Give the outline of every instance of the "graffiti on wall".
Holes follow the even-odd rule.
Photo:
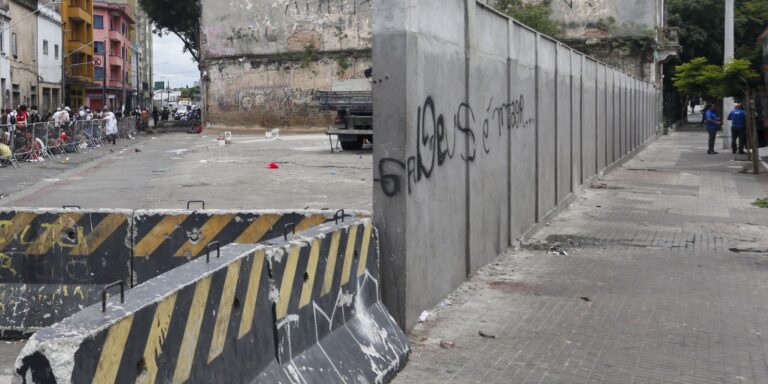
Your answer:
[[[360,8],[366,6],[371,8],[371,0],[287,0],[285,7],[285,14],[300,14],[311,15],[330,14],[335,12],[345,14],[356,14]]]
[[[247,112],[257,108],[269,111],[281,111],[290,110],[299,104],[305,104],[310,103],[315,92],[313,89],[304,89],[285,87],[259,87],[240,90],[236,96],[237,101],[238,111]]]
[[[523,129],[534,123],[534,118],[525,118],[525,97],[521,95],[517,99],[509,103],[495,103],[492,97],[482,112],[476,113],[472,106],[466,103],[460,103],[448,121],[444,114],[439,113],[434,98],[429,96],[422,105],[417,108],[415,154],[408,156],[404,162],[394,158],[383,158],[378,165],[380,176],[379,182],[384,194],[390,198],[403,192],[404,187],[409,195],[420,182],[431,179],[437,170],[455,159],[469,163],[474,162],[479,154],[490,154],[495,143],[501,142],[498,138],[503,136],[504,132],[514,129]]]

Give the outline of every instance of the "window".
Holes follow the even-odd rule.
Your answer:
[[[5,53],[4,36],[4,32],[0,32],[0,53]]]
[[[95,78],[96,81],[100,81],[104,80],[104,67],[96,67],[95,70],[94,74]]]
[[[126,26],[123,22],[122,27],[122,34],[125,35],[127,34],[127,31]]]
[[[15,59],[16,58],[18,57],[17,42],[17,37],[16,33],[12,33],[11,38],[11,43],[10,41],[11,47],[11,52]]]
[[[54,49],[55,59],[59,59],[59,46],[57,43],[55,46],[54,44]]]
[[[104,54],[105,50],[105,46],[104,42],[95,42],[94,45],[94,49],[96,54]]]
[[[104,29],[104,23],[103,16],[98,15],[94,15],[93,17],[94,29]]]
[[[49,47],[49,42],[47,40],[43,40],[43,55],[48,55]]]

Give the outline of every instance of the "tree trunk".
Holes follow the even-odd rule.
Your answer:
[[[760,171],[759,146],[756,125],[754,119],[752,104],[752,93],[751,88],[747,87],[746,96],[746,107],[748,140],[752,154],[753,170],[754,175],[758,175]]]

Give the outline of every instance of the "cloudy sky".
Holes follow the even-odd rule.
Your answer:
[[[174,35],[170,34],[162,37],[153,34],[153,61],[154,81],[163,81],[170,82],[170,86],[174,88],[188,86],[192,86],[194,81],[199,80],[199,74],[196,63],[193,60],[191,54],[183,52],[183,43]]]

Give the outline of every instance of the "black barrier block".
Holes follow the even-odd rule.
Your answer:
[[[130,233],[131,211],[16,210],[0,210],[0,332],[6,335],[29,332],[55,323],[96,302],[102,286],[120,280],[126,280],[130,275]]]
[[[139,381],[248,383],[261,380],[265,382],[296,382],[284,378],[306,377],[305,382],[371,382],[391,376],[404,364],[410,350],[405,336],[378,300],[379,284],[368,268],[379,260],[371,220],[353,220],[347,225],[325,224],[299,234],[290,240],[277,239],[270,243],[255,246],[233,245],[222,248],[220,257],[195,260],[129,291],[124,304],[118,305],[116,299],[110,300],[105,313],[100,305],[89,307],[53,327],[45,328],[33,336],[17,361],[17,378],[49,372],[52,365],[58,382],[102,382],[133,383]],[[334,240],[350,243],[348,262],[337,260],[341,269],[328,267],[329,284],[315,269],[323,269],[324,250],[332,254]],[[329,316],[317,302],[324,294],[343,299],[333,304],[341,308]],[[288,295],[282,282],[294,289],[293,281],[279,275],[298,276],[299,293]],[[317,317],[337,317],[343,322],[331,331],[336,321],[318,322]],[[287,357],[280,356],[282,345],[297,349]],[[290,342],[282,332],[295,329]],[[305,274],[314,269],[317,275],[315,281]],[[323,326],[330,330],[324,335],[318,331]],[[38,352],[44,358],[32,358]]]
[[[133,276],[135,284],[139,284],[186,263],[206,253],[210,244],[218,242],[221,247],[232,243],[247,244],[255,244],[265,240],[282,236],[285,227],[290,224],[295,224],[300,232],[329,220],[333,213],[308,212],[213,211],[136,211],[134,220],[133,261]]]

